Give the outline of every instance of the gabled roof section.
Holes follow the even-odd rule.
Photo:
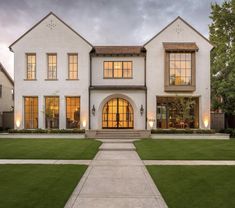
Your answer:
[[[56,15],[52,12],[51,12],[48,14],[37,23],[27,31],[15,41],[9,46],[10,51],[12,51],[13,53],[12,46],[20,40],[25,36],[36,27],[48,17],[51,15],[53,15],[55,17],[67,27],[77,35],[81,38],[88,44],[92,47],[94,46],[84,38],[76,31],[61,19]]]
[[[144,46],[145,46],[159,35],[165,30],[169,27],[175,22],[178,20],[181,20],[183,22],[193,30],[205,40],[211,45],[213,46],[211,42],[204,36],[198,31],[187,22],[179,16],[177,18],[170,23],[159,32],[157,34],[144,44]]]
[[[94,46],[93,50],[91,52],[92,55],[97,56],[113,56],[117,55],[134,56],[145,55],[146,51],[143,46]]]
[[[0,71],[2,71],[11,83],[13,85],[14,85],[14,81],[13,80],[4,67],[1,63],[0,61]]]

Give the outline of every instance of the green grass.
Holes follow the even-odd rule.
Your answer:
[[[167,204],[171,208],[230,208],[235,207],[235,166],[147,166],[148,169],[154,181],[161,193]]]
[[[0,165],[0,208],[59,208],[63,208],[80,179],[86,170],[87,166],[81,165]]]
[[[235,140],[149,140],[141,140],[134,143],[136,147],[138,153],[142,159],[147,160],[235,160]]]
[[[94,158],[95,154],[97,153],[98,149],[101,144],[101,142],[95,140],[83,139],[79,140],[71,139],[0,139],[0,158],[3,159],[90,159]]]

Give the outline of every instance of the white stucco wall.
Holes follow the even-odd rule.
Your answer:
[[[143,108],[146,109],[145,102],[145,92],[143,91],[138,91],[118,90],[113,91],[111,90],[107,90],[103,91],[92,91],[91,94],[91,109],[94,104],[96,111],[95,115],[91,115],[91,129],[102,129],[102,112],[103,108],[107,101],[108,101],[113,98],[123,98],[127,100],[132,106],[134,111],[134,129],[145,129],[145,111],[142,116],[140,113],[141,104],[142,106],[143,104]]]
[[[81,121],[85,120],[88,124],[88,97],[89,75],[89,70],[90,64],[89,53],[92,47],[75,33],[66,26],[54,16],[50,15],[42,22],[16,43],[12,48],[14,52],[15,84],[15,122],[20,120],[20,128],[24,128],[23,96],[38,96],[39,100],[39,128],[45,128],[45,118],[44,113],[45,101],[44,96],[49,96],[58,95],[60,98],[60,128],[65,128],[66,122],[65,96],[81,96]],[[36,69],[37,73],[36,75],[37,81],[28,81],[24,80],[26,75],[26,53],[36,53]],[[47,53],[57,53],[57,76],[58,80],[54,81],[46,81],[47,75]],[[68,81],[68,58],[67,53],[78,53],[78,80]],[[50,24],[56,25],[50,29]]]
[[[209,43],[196,32],[186,24],[180,19],[178,19],[168,27],[151,41],[145,45],[147,52],[146,62],[147,74],[148,102],[148,119],[156,119],[156,96],[176,96],[174,95],[183,96],[199,96],[199,122],[200,128],[205,128],[203,120],[208,119],[209,123],[208,128],[210,128],[210,51],[212,47]],[[199,48],[199,50],[196,54],[196,90],[191,93],[168,93],[164,91],[164,53],[165,53],[162,42],[195,42]],[[156,127],[156,122],[154,123],[155,127]]]
[[[145,65],[144,61],[144,57],[92,57],[92,85],[144,85],[144,76],[145,72],[144,69]],[[132,61],[133,77],[130,79],[104,79],[103,76],[103,65],[104,61]]]

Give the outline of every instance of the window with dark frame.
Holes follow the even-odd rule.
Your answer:
[[[74,80],[78,79],[78,55],[76,54],[68,54],[68,79]]]
[[[80,128],[80,97],[66,97],[66,128],[70,129],[75,128]]]
[[[170,85],[176,85],[187,86],[192,84],[192,54],[190,53],[177,52],[173,52],[169,53],[169,75],[170,73],[169,81]]]
[[[36,78],[36,54],[26,54],[27,69],[26,70],[26,79],[29,80],[35,80]]]
[[[52,79],[50,80],[57,79],[57,54],[47,54],[48,64],[48,68],[47,79]]]
[[[24,97],[24,128],[27,129],[34,129],[38,128],[38,97]]]
[[[120,78],[132,78],[132,61],[104,61],[103,67],[104,73],[104,78],[111,78],[115,79],[115,78],[119,79]]]

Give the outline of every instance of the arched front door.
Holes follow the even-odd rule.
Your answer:
[[[126,129],[135,127],[134,126],[134,116],[133,109],[131,105],[127,100],[120,98],[114,98],[110,100],[104,105],[104,107],[102,113],[102,128],[121,128]]]

